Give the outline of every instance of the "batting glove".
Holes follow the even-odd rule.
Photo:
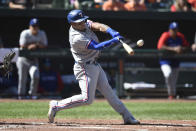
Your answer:
[[[110,34],[113,38],[117,36],[120,36],[120,33],[116,31],[111,28],[109,28],[105,31]]]
[[[122,40],[125,38],[120,35],[118,36],[113,38],[113,42],[118,43],[119,43],[120,38]]]

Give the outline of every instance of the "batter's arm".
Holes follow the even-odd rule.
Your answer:
[[[89,41],[88,45],[87,43],[87,48],[90,49],[96,50],[100,50],[104,49],[104,48],[109,46],[115,43],[118,43],[119,41],[120,38],[121,40],[121,36],[117,37],[116,37],[106,41],[99,43],[97,43],[97,42],[93,40]]]
[[[91,25],[91,29],[94,31],[99,31],[104,33],[108,33],[106,32],[108,28],[111,28],[109,26],[101,23],[96,22],[92,22]]]
[[[91,20],[91,29],[95,31],[100,31],[104,33],[109,33],[113,38],[121,35],[120,34],[120,33],[114,30],[107,25],[100,23],[96,22],[92,22]]]

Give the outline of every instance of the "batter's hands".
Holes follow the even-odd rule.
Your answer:
[[[123,37],[119,35],[119,36],[113,38],[113,39],[115,43],[119,43],[120,41],[118,40],[123,40],[125,38]]]
[[[115,37],[120,36],[120,33],[110,28],[109,28],[105,31],[108,33],[114,38]]]

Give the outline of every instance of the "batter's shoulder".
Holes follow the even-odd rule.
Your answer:
[[[76,43],[81,40],[84,39],[81,35],[77,34],[74,34],[72,37],[74,43]]]
[[[69,31],[69,35],[72,36],[77,36],[82,34],[80,32],[76,30],[71,27],[70,27]]]

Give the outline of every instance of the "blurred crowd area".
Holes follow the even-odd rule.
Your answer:
[[[67,10],[74,9],[92,10],[113,11],[161,11],[165,12],[164,11],[178,12],[185,11],[183,12],[190,11],[196,11],[196,0],[0,0],[0,7],[1,9],[5,8],[16,9],[63,9]]]

